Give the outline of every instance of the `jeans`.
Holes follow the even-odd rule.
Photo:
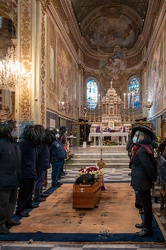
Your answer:
[[[65,161],[60,161],[52,163],[52,185],[54,185],[58,184],[58,181],[59,175],[63,166],[64,162]]]
[[[35,181],[34,190],[34,196],[35,198],[40,197],[41,197],[43,188],[43,184],[45,179],[46,170],[40,170],[38,173],[38,175]]]

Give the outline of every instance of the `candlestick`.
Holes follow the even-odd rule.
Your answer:
[[[125,101],[126,93],[124,93],[124,110],[125,108]]]

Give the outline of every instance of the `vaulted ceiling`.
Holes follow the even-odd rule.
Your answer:
[[[99,49],[107,53],[113,52],[115,46],[119,46],[123,49],[129,50],[133,47],[142,31],[145,19],[148,6],[149,0],[71,0],[73,8],[80,30],[82,34],[86,39],[90,46],[93,50]]]

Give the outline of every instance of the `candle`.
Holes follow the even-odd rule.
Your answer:
[[[124,93],[124,110],[125,108],[125,101],[126,93]]]

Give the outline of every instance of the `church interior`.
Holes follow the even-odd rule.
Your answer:
[[[60,1],[50,0],[28,1],[0,0],[0,31],[1,37],[0,62],[0,117],[3,122],[11,117],[23,126],[28,122],[33,122],[47,127],[51,126],[55,127],[66,126],[70,135],[77,133],[75,145],[80,145],[82,137],[81,132],[85,127],[81,125],[86,121],[86,139],[88,139],[88,133],[97,123],[101,123],[105,126],[111,124],[115,130],[119,128],[122,120],[128,127],[137,120],[143,120],[150,123],[158,136],[162,136],[165,132],[165,111],[166,101],[164,60],[165,46],[165,1],[132,0],[120,1],[103,0],[95,1],[82,0]]]
[[[130,183],[130,169],[128,168],[129,160],[127,155],[126,146],[130,129],[139,124],[149,126],[154,132],[159,144],[166,132],[166,73],[165,69],[166,63],[165,57],[166,51],[166,0],[0,0],[0,122],[11,119],[17,122],[20,135],[27,124],[41,124],[46,128],[50,127],[58,129],[62,126],[66,127],[68,151],[74,155],[72,161],[65,166],[66,177],[61,181],[67,185],[75,182],[75,175],[79,168],[98,164],[98,160],[104,160],[104,168],[106,187],[115,182]],[[162,194],[158,189],[154,191],[153,199],[159,202],[153,205],[157,207],[158,214],[161,220],[163,236],[166,232],[166,186]],[[46,187],[51,189],[51,170],[49,170],[46,177]],[[58,249],[84,249],[79,246],[71,247],[57,248]],[[162,244],[155,244],[156,248],[162,248],[166,242],[166,236]],[[134,250],[143,247],[146,240],[139,246],[135,246]],[[118,244],[125,244],[122,249],[128,249],[125,241]],[[163,207],[162,213],[159,213],[161,203]],[[19,225],[18,230],[11,232],[15,234],[19,232]],[[24,226],[28,228],[30,221]],[[25,230],[22,224],[21,232]],[[101,128],[97,133],[97,127]],[[139,241],[132,244],[140,244]]]

